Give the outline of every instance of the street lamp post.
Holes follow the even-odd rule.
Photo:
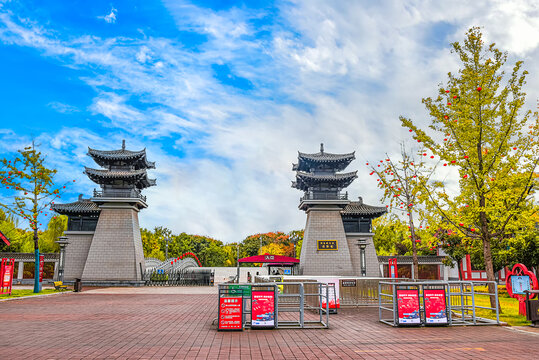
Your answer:
[[[169,241],[172,239],[168,238],[163,239],[165,240],[166,244],[165,255],[165,259],[168,260],[168,251]]]
[[[62,236],[55,242],[59,244],[60,248],[60,252],[58,268],[58,280],[62,282],[64,281],[65,256],[65,251],[66,247],[69,243],[67,237],[63,236]]]
[[[236,282],[239,283],[240,275],[240,268],[239,264],[240,252],[240,247],[238,243],[237,248],[237,275]]]
[[[360,253],[361,271],[361,275],[364,277],[366,277],[366,258],[365,251],[367,244],[365,240],[364,239],[360,239],[358,242],[358,244],[360,248]]]

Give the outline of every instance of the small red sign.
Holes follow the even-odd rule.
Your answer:
[[[421,323],[419,301],[419,293],[417,289],[412,290],[408,289],[397,289],[398,313],[398,321],[399,325],[420,325]]]
[[[446,304],[446,295],[444,289],[424,289],[423,292],[425,313],[425,317],[426,325],[444,325],[448,323]]]
[[[243,306],[242,308],[243,297],[221,297],[219,303],[219,315],[218,330],[243,330],[242,312]]]
[[[251,312],[252,316],[251,323],[251,327],[254,328],[260,327],[267,328],[275,328],[275,292],[272,290],[264,290],[256,291],[252,290],[252,298]]]
[[[39,282],[42,282],[43,278],[44,262],[44,255],[40,255],[39,262]]]
[[[14,259],[7,259],[3,258],[1,263],[0,274],[0,294],[11,294],[12,290],[12,284],[14,269]]]

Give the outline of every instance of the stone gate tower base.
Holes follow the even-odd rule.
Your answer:
[[[90,247],[82,275],[82,281],[86,284],[100,284],[109,283],[113,285],[136,285],[141,282],[144,269],[144,257],[138,218],[139,208],[128,203],[105,203],[99,206],[101,210],[99,218]]]
[[[354,276],[354,271],[350,254],[349,247],[341,218],[341,211],[343,207],[341,204],[319,204],[321,203],[307,205],[304,200],[301,204],[306,207],[307,219],[300,257],[300,273],[307,275],[325,275]],[[318,250],[318,240],[335,240],[337,245],[337,250]],[[342,205],[346,205],[349,201],[344,201]]]

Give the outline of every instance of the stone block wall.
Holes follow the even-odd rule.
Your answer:
[[[138,219],[138,210],[130,205],[120,203],[110,204],[106,203],[100,206],[101,212],[88,255],[82,277],[82,281],[133,282],[139,281],[143,278],[140,270],[144,271],[144,258]]]
[[[67,236],[69,243],[66,248],[64,270],[64,281],[72,281],[77,278],[81,279],[92,240],[94,232],[72,231],[66,231],[65,234]]]
[[[353,235],[348,235],[347,239],[350,251],[350,255],[352,260],[355,276],[361,276],[361,252],[360,248],[357,244],[359,239],[363,239],[367,244],[365,249],[366,267],[366,277],[380,277],[381,275],[378,259],[374,245],[373,236],[369,234],[355,234]]]
[[[327,275],[350,276],[354,275],[354,271],[348,245],[340,212],[342,208],[337,206],[313,206],[307,210],[307,219],[300,258],[300,272],[304,275]],[[338,251],[317,251],[317,240],[337,240],[338,244]]]

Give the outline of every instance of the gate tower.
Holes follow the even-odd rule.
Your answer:
[[[66,235],[70,244],[66,249],[66,263],[65,276],[68,281],[80,277],[85,284],[106,285],[141,285],[145,265],[138,216],[140,210],[147,207],[146,198],[140,191],[156,184],[155,179],[148,178],[147,169],[155,169],[155,163],[146,160],[146,150],[132,151],[125,149],[125,139],[120,150],[105,151],[88,148],[88,154],[102,169],[97,169],[86,167],[84,173],[94,182],[100,185],[101,190],[95,190],[92,199],[81,199],[74,203],[54,205],[54,211],[68,216],[68,229]]]
[[[372,244],[372,234],[370,230],[370,222],[372,218],[382,215],[387,209],[366,205],[361,202],[353,202],[349,201],[347,192],[343,194],[342,190],[350,185],[357,177],[357,171],[342,173],[355,158],[355,152],[344,154],[326,153],[321,143],[320,152],[312,154],[298,152],[298,163],[293,165],[293,171],[296,171],[296,181],[292,181],[292,187],[303,191],[304,195],[300,200],[299,208],[307,213],[307,218],[300,258],[300,274],[308,275],[362,276],[361,258],[364,266],[366,262],[370,271],[365,275],[370,276],[378,276],[379,270],[376,253]],[[360,244],[368,243],[370,238],[371,248],[367,258],[360,251]],[[360,232],[359,226],[362,221],[363,225]],[[358,229],[352,228],[357,223]]]

